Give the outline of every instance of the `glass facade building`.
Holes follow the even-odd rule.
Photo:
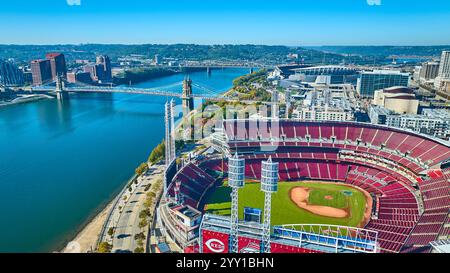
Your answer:
[[[397,86],[408,87],[410,75],[407,73],[401,73],[400,71],[382,70],[368,71],[361,72],[357,82],[357,91],[360,96],[368,98],[373,98],[374,94],[374,91],[387,88]]]
[[[9,61],[0,60],[0,84],[4,86],[20,86],[24,84],[24,76],[22,71],[13,63]]]

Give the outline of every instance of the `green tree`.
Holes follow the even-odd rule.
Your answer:
[[[139,246],[134,249],[134,253],[144,253],[144,248],[140,246]]]
[[[137,240],[145,240],[145,238],[146,238],[144,233],[143,232],[139,232],[141,233],[135,234],[134,239]]]
[[[154,164],[158,162],[163,159],[164,159],[165,155],[165,145],[164,140],[154,148],[150,155],[148,159],[148,161]]]
[[[108,230],[108,234],[109,236],[113,236],[115,230],[114,227],[110,227]]]
[[[141,220],[138,225],[138,227],[142,229],[143,228],[147,226],[147,220],[145,219],[141,219]]]
[[[140,176],[141,175],[147,171],[148,169],[148,165],[145,161],[144,163],[141,163],[135,170],[136,175]]]
[[[149,197],[144,201],[144,207],[149,208],[153,205],[153,198]]]
[[[151,213],[149,209],[146,209],[142,210],[139,214],[139,218],[143,219],[147,219],[146,218],[151,216]]]
[[[112,245],[110,243],[106,242],[101,242],[99,245],[98,249],[98,253],[110,253],[112,249]]]

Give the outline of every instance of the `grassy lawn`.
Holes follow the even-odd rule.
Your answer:
[[[366,203],[365,198],[363,193],[353,188],[344,185],[296,182],[280,182],[278,192],[273,194],[272,203],[272,225],[291,224],[331,224],[347,226],[357,226],[363,218]],[[330,206],[343,209],[348,208],[351,214],[349,218],[335,218],[316,215],[298,207],[290,200],[289,195],[290,188],[299,186],[307,187],[311,189],[309,202],[312,204]],[[213,192],[207,196],[205,208],[206,212],[223,215],[229,215],[231,206],[230,201],[230,195],[231,189],[225,185],[219,187]],[[260,184],[253,182],[246,182],[245,188],[239,190],[239,217],[243,219],[243,207],[251,207],[263,209],[264,203],[264,195],[260,190]],[[333,200],[327,200],[324,196],[332,196]]]

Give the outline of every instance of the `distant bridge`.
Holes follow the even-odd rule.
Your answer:
[[[142,88],[123,86],[95,86],[79,83],[76,85],[72,84],[68,85],[63,77],[59,76],[57,79],[54,86],[47,85],[30,87],[28,88],[21,88],[18,90],[39,93],[55,94],[59,100],[64,100],[69,99],[69,93],[106,93],[134,94],[169,97],[176,97],[182,100],[183,113],[187,116],[194,108],[194,99],[199,99],[213,101],[217,101],[238,102],[246,104],[252,104],[256,102],[252,100],[240,100],[237,98],[229,98],[207,87],[198,84],[192,83],[192,80],[188,79],[168,85],[155,88]],[[193,87],[195,87],[198,93],[193,93]],[[176,92],[175,89],[181,89],[182,92]]]
[[[256,101],[248,100],[240,100],[237,98],[229,98],[207,87],[197,84],[192,83],[192,80],[188,79],[165,86],[154,88],[143,88],[120,86],[113,87],[103,86],[79,85],[70,85],[66,87],[66,82],[61,76],[56,81],[56,86],[36,86],[20,90],[29,92],[40,93],[55,94],[59,100],[64,100],[69,99],[69,93],[106,93],[137,94],[146,95],[181,98],[182,102],[183,113],[186,117],[194,108],[194,99],[200,99],[212,101],[217,101],[238,102],[246,104],[252,104]],[[182,93],[173,91],[176,87],[182,89]],[[199,93],[193,93],[193,87],[195,87]]]
[[[188,98],[212,100],[227,100],[224,96],[212,90],[207,87],[192,83],[190,80],[186,80],[172,84],[155,88],[142,88],[122,86],[118,86],[112,87],[106,86],[74,85],[66,86],[65,81],[60,80],[56,82],[56,86],[37,86],[25,89],[23,90],[37,93],[41,92],[50,93],[114,93],[133,94],[137,94],[159,96],[169,97]],[[194,87],[201,91],[201,93],[192,93],[192,87]],[[177,87],[181,89],[183,86],[182,92],[172,91]],[[185,81],[188,85],[184,85]]]

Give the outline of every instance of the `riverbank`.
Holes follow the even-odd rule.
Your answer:
[[[107,222],[110,218],[112,212],[115,207],[120,200],[120,198],[137,177],[134,174],[125,184],[120,190],[118,194],[113,195],[104,208],[99,210],[100,212],[95,214],[90,220],[88,219],[85,225],[83,225],[73,238],[65,247],[56,252],[69,253],[80,253],[93,252],[96,250],[98,242],[103,238],[99,238],[106,232],[106,226]]]
[[[96,248],[98,239],[103,226],[113,206],[115,198],[109,202],[106,207],[84,226],[74,239],[67,244],[60,252],[65,253],[79,253],[94,252]]]
[[[0,107],[8,106],[18,104],[32,102],[47,99],[53,99],[54,97],[48,95],[42,94],[33,94],[31,95],[18,95],[18,97],[13,99],[9,101],[0,101]]]
[[[114,84],[119,85],[123,85],[136,84],[156,79],[174,75],[177,74],[190,73],[195,72],[206,71],[207,67],[148,67],[144,68],[137,68],[126,70],[122,72],[114,77]]]

